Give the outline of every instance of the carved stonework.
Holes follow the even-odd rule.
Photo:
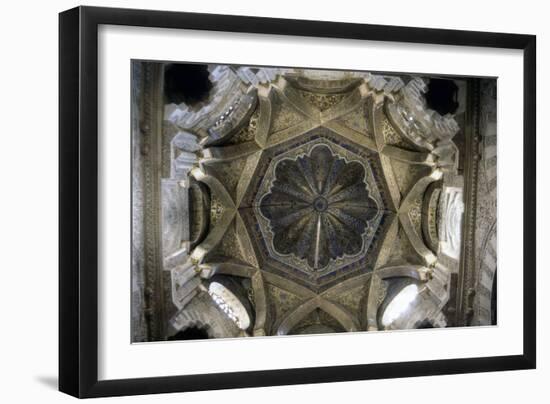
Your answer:
[[[144,311],[148,326],[148,340],[163,339],[165,334],[164,310],[161,235],[160,214],[161,210],[160,199],[160,173],[158,168],[162,153],[162,66],[157,64],[141,63],[141,85],[136,113],[139,118],[139,134],[135,134],[134,140],[140,145],[143,177],[143,194],[142,205],[136,209],[142,209],[144,218],[143,227],[143,238],[145,287],[144,291],[145,301]],[[136,239],[142,238],[136,235]]]
[[[363,250],[364,241],[363,237],[370,223],[378,214],[378,207],[376,201],[370,198],[364,167],[361,163],[355,161],[349,162],[332,152],[328,145],[322,144],[312,148],[308,154],[291,159],[287,158],[278,161],[274,170],[274,176],[268,193],[260,197],[259,210],[269,223],[269,232],[273,234],[272,244],[274,253],[282,257],[290,254],[304,262],[310,270],[323,270],[329,263],[346,256],[355,256]]]
[[[481,80],[480,85],[481,109],[480,120],[481,154],[480,169],[481,173],[478,184],[478,199],[476,221],[476,250],[480,252],[476,257],[475,295],[473,300],[471,324],[484,325],[497,324],[496,300],[497,286],[496,282],[498,241],[497,236],[497,143],[497,120],[496,87],[492,80]]]
[[[427,106],[428,80],[414,76],[385,76],[368,73],[234,66],[208,66],[212,87],[205,102],[195,107],[162,103],[162,63],[137,62],[142,69],[134,95],[140,131],[132,134],[140,146],[134,183],[134,262],[135,286],[134,340],[160,340],[194,327],[204,329],[212,338],[413,328],[428,324],[438,327],[486,323],[491,317],[492,285],[497,263],[491,267],[497,232],[487,225],[496,221],[496,147],[492,132],[494,111],[484,109],[480,118],[480,91],[476,79],[461,79],[460,83],[468,92],[467,116],[441,115]],[[406,313],[390,313],[400,299],[408,305]],[[147,324],[147,335],[139,335],[139,324]],[[487,135],[480,141],[480,130]]]

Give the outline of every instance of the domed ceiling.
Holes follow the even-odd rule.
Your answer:
[[[276,256],[279,261],[285,262],[285,257],[292,256],[291,261],[299,261],[296,267],[309,273],[313,271],[322,272],[324,268],[333,271],[339,267],[337,262],[365,255],[369,242],[363,238],[368,232],[372,237],[377,226],[374,222],[380,211],[377,203],[370,195],[366,172],[369,168],[358,160],[348,162],[342,155],[334,154],[326,140],[322,139],[318,142],[312,142],[300,147],[282,155],[276,162],[270,161],[270,174],[264,175],[262,183],[264,189],[257,203],[258,219],[265,244],[267,244],[271,255]]]
[[[236,318],[236,324],[251,324],[248,330],[227,326],[215,336],[277,335],[322,330],[326,332],[413,328],[427,320],[438,327],[447,324],[443,310],[450,298],[451,274],[458,272],[462,241],[461,216],[464,211],[462,169],[459,165],[460,147],[452,139],[462,130],[453,115],[442,116],[427,107],[424,97],[426,82],[416,77],[384,77],[371,74],[288,69],[242,70],[225,66],[210,69],[213,85],[201,107],[168,105],[165,112],[163,160],[163,223],[164,269],[171,274],[166,293],[174,305],[166,311],[173,333],[189,324],[208,324],[204,305],[209,283],[228,285],[228,291],[217,292],[215,303],[229,312],[232,320],[240,311],[247,321]],[[412,306],[417,305],[418,313],[401,319],[398,314],[388,312],[382,325],[382,312],[394,297],[411,284],[415,286]],[[219,299],[224,293],[230,300],[241,299],[238,311]],[[221,276],[234,281],[213,281]]]
[[[326,128],[315,128],[290,142],[274,147],[261,159],[254,175],[258,180],[250,183],[251,209],[243,209],[243,219],[253,238],[255,250],[263,263],[262,269],[287,276],[311,289],[320,289],[354,274],[371,270],[382,238],[386,232],[392,212],[385,207],[387,187],[379,175],[381,168],[375,153],[358,145],[350,145],[345,138]]]
[[[348,280],[350,285],[360,285],[374,273],[388,271],[388,262],[429,267],[435,260],[434,252],[424,245],[420,215],[423,191],[432,183],[441,179],[442,173],[436,163],[437,157],[418,145],[428,143],[423,139],[417,142],[400,135],[389,112],[389,104],[399,109],[395,118],[410,126],[404,106],[394,104],[392,99],[376,92],[363,80],[344,78],[330,80],[283,75],[266,87],[260,86],[244,94],[245,101],[234,103],[216,124],[224,123],[227,136],[219,128],[215,133],[214,145],[203,150],[203,157],[190,174],[209,186],[214,212],[210,224],[210,233],[192,254],[202,267],[218,273],[235,271],[237,267],[256,268],[264,280],[276,284],[277,292],[272,304],[289,289],[305,288],[314,294],[323,294]],[[355,329],[361,328],[359,319],[352,319],[349,325]],[[426,276],[412,270],[414,280]],[[351,296],[349,290],[343,290],[340,297]]]

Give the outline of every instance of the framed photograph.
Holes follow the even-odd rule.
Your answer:
[[[60,257],[59,390],[79,398],[479,372],[536,368],[535,212],[536,37],[527,35],[156,11],[80,7],[60,13]]]

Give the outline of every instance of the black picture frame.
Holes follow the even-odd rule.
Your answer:
[[[86,7],[79,7],[59,13],[59,218],[59,390],[77,397],[97,397],[283,385],[495,371],[535,368],[536,364],[536,74],[536,36],[527,35],[328,22],[174,12]],[[394,42],[518,49],[524,51],[523,135],[524,148],[523,165],[524,175],[523,204],[524,233],[523,238],[524,263],[523,272],[523,353],[519,355],[475,358],[291,369],[98,381],[98,137],[98,28],[100,24],[252,33]]]

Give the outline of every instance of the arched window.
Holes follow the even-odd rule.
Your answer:
[[[408,311],[411,305],[418,295],[418,286],[415,284],[410,284],[401,289],[389,303],[384,311],[382,318],[382,325],[387,328],[390,325]]]
[[[224,284],[214,281],[209,284],[208,292],[216,304],[226,315],[230,319],[242,330],[246,330],[250,327],[251,321],[248,311],[238,297],[228,288]]]

